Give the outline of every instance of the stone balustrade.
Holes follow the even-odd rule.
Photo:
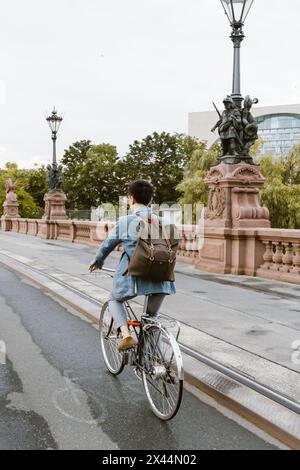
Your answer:
[[[300,230],[267,229],[269,230],[259,230],[259,239],[264,246],[264,251],[262,263],[257,270],[256,274],[261,277],[290,282],[293,283],[300,284]]]
[[[70,220],[61,220],[53,221],[15,218],[10,220],[10,224],[5,226],[6,231],[10,231],[33,236],[37,236],[43,239],[49,239],[60,240],[75,243],[81,243],[93,246],[97,246],[107,238],[108,234],[114,226],[114,222],[97,222]],[[181,237],[178,254],[180,260],[192,263],[196,262],[199,255],[198,242],[198,235],[195,226],[189,225],[179,226],[179,233]]]
[[[178,260],[182,261],[195,264],[199,257],[199,235],[196,226],[192,225],[180,225],[178,227],[180,239],[178,250]]]
[[[102,241],[106,239],[109,232],[114,224],[110,223],[101,223],[86,221],[69,220],[47,221],[48,220],[26,219],[17,218],[10,220],[10,225],[6,227],[6,231],[10,231],[38,237],[45,239],[49,239],[60,240],[75,243],[81,243],[93,246],[98,246]]]
[[[218,269],[218,260],[223,259],[227,273],[254,276],[300,284],[300,230],[286,230],[266,228],[250,229],[223,229],[211,228],[205,229],[205,239],[216,240],[215,244],[208,248],[203,245],[199,230],[194,225],[183,225],[178,227],[180,236],[178,260],[190,263],[201,269],[206,269],[200,254],[205,255],[209,259],[215,259],[216,263],[213,272],[225,272]],[[31,219],[11,218],[9,226],[7,223],[1,227],[7,231],[17,232],[46,239],[62,240],[73,243],[81,243],[95,247],[105,240],[115,224],[110,222],[97,222],[70,220],[62,220],[52,221]],[[230,241],[231,250],[221,244],[222,237],[225,241]]]

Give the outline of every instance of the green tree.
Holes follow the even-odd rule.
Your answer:
[[[293,184],[295,185],[300,184],[300,144],[296,144],[285,158],[285,162],[284,167],[285,167],[284,176],[284,180],[285,184]]]
[[[44,165],[40,167],[35,166],[35,168],[28,171],[27,180],[25,184],[25,189],[32,197],[35,203],[40,207],[44,207],[44,196],[48,189],[48,172]]]
[[[208,150],[206,142],[197,141],[197,148],[194,148],[192,155],[186,167],[183,180],[176,188],[181,192],[180,203],[183,204],[201,204],[206,205],[208,198],[208,189],[204,180],[210,168],[215,164],[220,153],[220,146],[216,144]]]
[[[271,155],[264,155],[257,160],[261,168],[262,173],[266,179],[265,184],[261,192],[262,203],[269,209],[270,213],[271,224],[273,228],[281,228],[300,229],[300,146],[298,143],[291,151],[288,155],[280,157],[275,157]]]
[[[73,144],[65,151],[61,162],[64,167],[64,174],[63,189],[67,196],[67,207],[74,209],[89,208],[89,206],[85,205],[85,187],[83,187],[81,173],[83,167],[87,158],[87,153],[91,146],[91,141],[87,140],[81,140],[83,141],[78,141]]]
[[[63,187],[68,199],[68,207],[74,209],[86,209],[92,207],[96,207],[105,202],[117,202],[118,198],[118,189],[116,184],[117,166],[117,151],[116,147],[109,144],[92,145],[90,141],[79,141],[70,146],[65,152],[62,161],[64,168],[64,180]]]
[[[32,196],[22,187],[17,187],[16,192],[18,200],[19,206],[19,213],[22,218],[41,218],[42,208],[36,204]]]
[[[145,179],[151,181],[155,186],[155,202],[159,204],[166,202],[177,201],[180,194],[177,187],[183,177],[185,167],[197,145],[196,139],[180,134],[171,134],[164,132],[160,133],[154,132],[153,134],[146,137],[141,141],[135,141],[130,145],[128,154],[120,162],[118,167],[119,173],[120,190],[122,194],[126,194],[128,184],[135,179]]]

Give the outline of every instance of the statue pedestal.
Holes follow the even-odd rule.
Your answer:
[[[260,199],[260,189],[263,185],[265,180],[260,171],[259,166],[244,162],[232,164],[222,162],[216,166],[212,167],[206,178],[206,182],[209,188],[209,195],[208,206],[205,211],[204,245],[200,251],[200,260],[196,267],[218,273],[245,274],[254,275],[260,255],[259,243],[256,239],[255,229],[262,228],[270,228],[269,213],[268,209],[261,206]]]
[[[4,211],[3,215],[1,218],[1,229],[4,231],[10,231],[11,229],[11,219],[18,218],[20,218],[18,210],[19,210],[19,204],[16,202],[10,202],[6,201],[3,205]]]
[[[205,214],[205,227],[250,228],[270,228],[269,213],[267,208],[261,207],[259,190],[263,185],[265,180],[260,171],[259,166],[242,163],[233,164],[222,163],[211,168],[205,180],[209,188],[209,196],[208,207]]]
[[[65,205],[67,198],[65,194],[61,191],[50,192],[45,194],[44,198],[45,206],[45,210],[43,220],[51,221],[52,220],[67,220],[68,218],[66,212]]]

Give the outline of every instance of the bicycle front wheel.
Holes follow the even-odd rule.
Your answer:
[[[118,375],[123,371],[124,367],[123,355],[118,350],[118,344],[120,337],[120,335],[114,325],[113,319],[109,311],[108,302],[103,305],[103,307],[100,315],[99,328],[100,340],[101,348],[104,360],[107,367],[110,372],[114,375]]]
[[[177,413],[181,404],[183,389],[183,378],[184,374],[183,369],[182,356],[178,344],[173,335],[166,330],[158,326],[152,326],[144,330],[144,334],[142,355],[143,359],[142,376],[145,392],[152,410],[155,415],[161,419],[166,421],[172,419]]]

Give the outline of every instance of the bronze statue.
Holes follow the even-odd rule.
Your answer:
[[[218,128],[222,146],[223,154],[220,160],[227,163],[238,163],[241,161],[246,161],[251,164],[253,164],[253,160],[249,155],[250,147],[254,144],[258,137],[257,133],[258,127],[253,116],[250,111],[253,104],[259,103],[256,98],[252,100],[248,94],[244,101],[244,108],[240,109],[234,102],[231,96],[227,96],[224,100],[225,111],[221,114],[214,103],[215,108],[219,115],[220,119],[212,129],[212,133]]]
[[[55,163],[47,166],[48,172],[48,176],[49,190],[52,191],[61,191],[62,187],[63,180],[63,176],[62,173],[63,169],[62,165],[59,165],[59,166]]]
[[[259,102],[255,97],[252,101],[251,96],[247,95],[244,101],[244,107],[242,111],[243,133],[243,144],[244,142],[243,151],[243,155],[249,155],[250,148],[255,142],[258,138],[257,130],[258,132],[258,127],[254,118],[250,111],[253,104],[257,104]]]
[[[221,115],[219,112],[220,119],[213,128],[212,131],[213,132],[218,128],[219,133],[221,140],[223,152],[223,157],[227,155],[238,156],[242,145],[241,135],[242,129],[242,119],[240,110],[236,108],[232,98],[228,95],[223,101],[225,107],[225,111]]]

